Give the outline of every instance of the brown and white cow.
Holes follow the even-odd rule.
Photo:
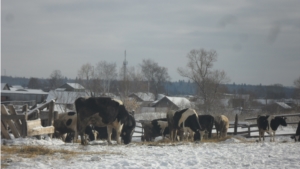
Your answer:
[[[228,118],[224,115],[218,115],[214,117],[215,126],[217,135],[217,138],[225,137],[227,136],[227,132],[229,127],[229,122]]]
[[[75,100],[75,106],[78,118],[77,119],[77,126],[78,132],[81,137],[81,144],[87,144],[86,138],[84,134],[85,127],[90,124],[101,127],[107,126],[108,138],[107,140],[110,145],[111,143],[111,136],[113,127],[117,133],[117,144],[121,144],[120,135],[125,145],[131,142],[132,137],[136,123],[134,117],[130,115],[121,101],[113,99],[109,97],[93,97],[85,98],[81,97]]]

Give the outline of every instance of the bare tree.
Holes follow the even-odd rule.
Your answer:
[[[97,63],[97,65],[95,69],[96,77],[99,79],[101,79],[103,90],[103,94],[108,93],[110,92],[111,82],[116,79],[117,75],[116,70],[116,63],[108,63],[105,61],[101,61]]]
[[[229,82],[229,79],[224,71],[212,70],[213,66],[213,63],[217,61],[217,54],[215,50],[207,51],[203,49],[197,50],[193,49],[188,53],[187,57],[188,59],[187,68],[178,68],[178,73],[182,76],[191,79],[197,86],[199,94],[202,98],[204,102],[204,111],[207,112],[211,109],[213,104],[216,103],[220,96],[219,90],[222,83],[226,83]]]
[[[48,82],[49,80],[50,89],[55,89],[61,86],[62,84],[63,86],[64,78],[60,70],[54,70],[51,74],[49,79]]]
[[[29,80],[27,87],[33,89],[41,89],[42,87],[40,80],[38,78],[34,78],[32,76]]]
[[[299,78],[297,78],[294,82],[295,87],[299,89],[300,89],[300,75]]]
[[[94,68],[90,63],[87,63],[83,65],[82,66],[78,71],[78,77],[79,83],[80,83],[85,87],[86,91],[89,96],[98,96],[101,92],[103,90],[101,85],[100,83],[100,79],[97,78],[96,75]]]
[[[299,78],[297,78],[294,82],[294,84],[296,88],[294,94],[295,92],[294,96],[295,95],[294,97],[297,99],[300,99],[300,75]]]
[[[132,67],[127,67],[127,69],[126,74],[127,72],[126,78],[124,78],[124,70],[123,66],[120,70],[119,77],[120,77],[121,85],[121,90],[128,94],[128,91],[132,92],[147,92],[147,84],[141,71],[138,66],[136,69],[135,67],[131,66]],[[127,91],[125,91],[126,89]]]
[[[164,92],[164,84],[168,81],[170,80],[170,76],[169,76],[167,68],[159,66],[158,63],[157,63],[150,59],[146,59],[148,60],[143,60],[142,64],[140,65],[142,69],[142,72],[145,78],[148,82],[149,88],[149,92],[153,92],[155,96],[155,99],[157,99],[159,91],[160,92]]]

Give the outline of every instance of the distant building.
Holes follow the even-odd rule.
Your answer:
[[[6,83],[1,83],[1,90],[10,90],[10,88],[8,84]]]
[[[176,110],[185,108],[189,108],[193,107],[193,104],[187,99],[183,97],[172,97],[166,96],[162,98],[161,99],[154,102],[153,103],[152,107],[155,107],[156,109],[160,109],[165,111],[170,110]]]
[[[85,88],[81,85],[78,83],[66,83],[64,84],[57,89],[55,90],[67,91],[82,92],[86,91],[85,90]]]
[[[58,88],[57,90],[53,90],[49,91],[49,93],[47,97],[46,101],[51,101],[49,100],[55,99],[55,107],[54,109],[60,113],[70,111],[72,110],[73,111],[75,110],[74,105],[75,100],[79,97],[86,97],[88,96],[86,92],[68,91],[59,90],[62,88]]]
[[[272,103],[264,106],[262,109],[263,112],[276,113],[285,112],[289,112],[293,110],[293,108],[287,104],[283,102],[278,102],[276,101]]]
[[[13,104],[15,105],[19,103],[20,104],[28,104],[29,106],[33,106],[34,104],[43,102],[47,98],[48,92],[45,92],[40,89],[30,89],[24,88],[21,86],[10,86],[7,84],[1,84],[1,102],[7,104]]]

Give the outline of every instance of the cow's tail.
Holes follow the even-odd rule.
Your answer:
[[[78,125],[79,123],[80,115],[78,111],[78,108],[81,103],[83,98],[81,97],[80,97],[76,99],[74,103],[75,111],[75,112],[77,116],[77,125],[76,123],[77,132],[81,131],[80,130],[80,125]]]

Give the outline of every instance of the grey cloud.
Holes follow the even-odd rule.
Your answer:
[[[272,44],[273,43],[274,43],[279,35],[281,30],[281,25],[279,24],[275,24],[277,25],[273,25],[269,31],[267,37],[267,41]]]
[[[219,26],[225,28],[227,25],[236,23],[237,21],[237,17],[232,15],[228,15],[223,17],[219,20]]]

